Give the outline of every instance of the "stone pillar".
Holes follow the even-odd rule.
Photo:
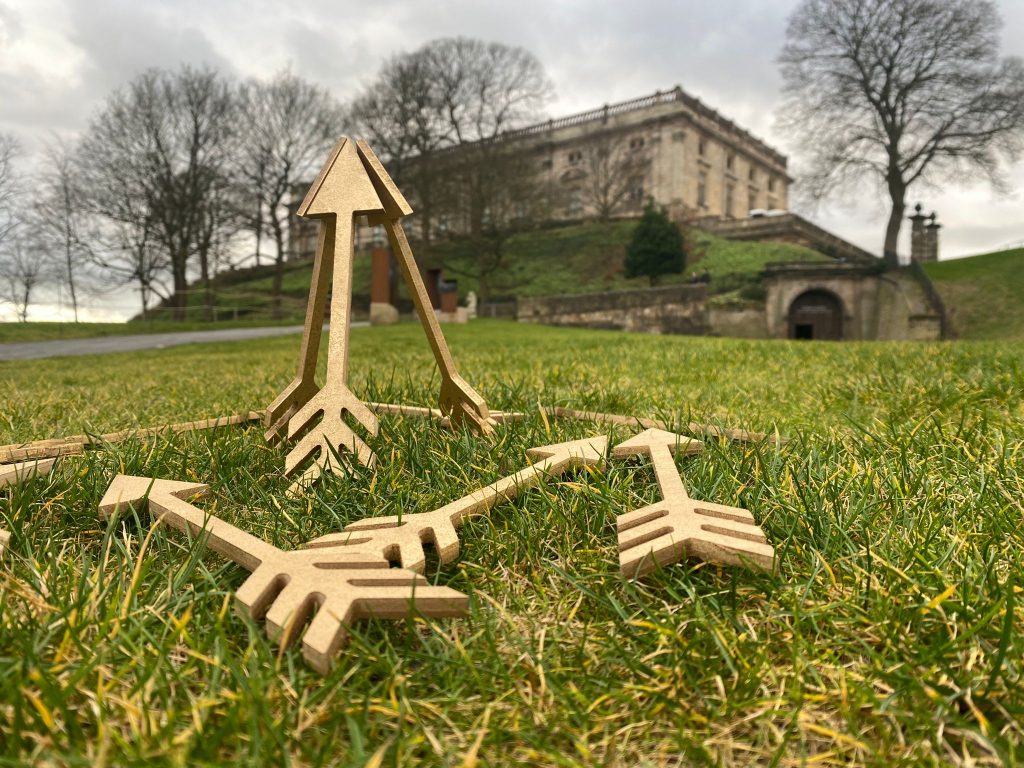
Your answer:
[[[929,223],[925,225],[925,254],[924,261],[934,262],[938,260],[939,244],[939,229],[943,226],[936,222],[936,213],[932,212],[929,218]]]
[[[927,218],[922,212],[922,205],[919,203],[914,207],[915,215],[908,217],[912,224],[911,235],[911,261],[916,262],[920,262],[926,260],[925,222]]]
[[[374,247],[371,252],[372,261],[371,274],[370,319],[371,325],[386,325],[398,322],[399,316],[397,308],[391,304],[391,271],[392,257],[389,247]]]

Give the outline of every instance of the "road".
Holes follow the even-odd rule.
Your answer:
[[[113,336],[77,339],[10,343],[0,344],[0,361],[37,359],[50,357],[91,355],[163,348],[187,344],[249,340],[258,338],[302,333],[304,326],[278,326],[276,327],[238,328],[218,330]],[[352,322],[352,328],[368,325],[364,322]]]

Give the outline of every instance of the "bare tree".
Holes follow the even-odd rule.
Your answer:
[[[888,263],[898,264],[897,245],[909,187],[919,180],[960,179],[981,175],[999,185],[1001,158],[1014,158],[1020,153],[1024,118],[1024,67],[1018,59],[998,57],[1001,21],[992,0],[804,0],[789,19],[786,44],[780,57],[787,96],[782,122],[812,153],[811,173],[806,177],[809,195],[820,198],[834,190],[868,179],[881,183],[892,200],[883,252]]]
[[[32,231],[34,244],[53,265],[53,277],[68,290],[75,322],[79,320],[79,298],[93,260],[91,244],[94,235],[84,202],[74,162],[73,148],[57,138],[45,148],[41,167],[34,180],[34,198],[27,214],[27,225]]]
[[[220,203],[216,191],[226,177],[238,126],[233,89],[213,70],[185,67],[174,73],[150,70],[137,77],[126,88],[113,93],[83,139],[80,154],[84,181],[92,209],[123,228],[129,225],[137,230],[128,240],[147,243],[147,249],[163,248],[170,268],[173,293],[170,298],[173,318],[185,319],[189,271],[194,256],[198,263],[209,313],[211,271],[206,251],[199,246],[203,228],[209,217],[208,207]]]
[[[19,145],[15,138],[8,134],[0,134],[0,246],[12,235],[17,222],[16,210],[15,205],[19,190],[19,181],[16,173],[15,162],[19,152]]]
[[[385,62],[375,80],[360,92],[349,106],[348,117],[356,133],[366,138],[386,164],[392,176],[401,184],[406,196],[416,200],[418,228],[424,243],[429,245],[434,227],[433,205],[436,194],[435,183],[437,179],[436,153],[449,143],[444,111],[428,48],[395,56]]]
[[[48,277],[49,264],[45,259],[41,259],[27,238],[26,229],[20,228],[10,234],[0,248],[0,298],[14,306],[17,318],[21,322],[26,322],[33,293]]]
[[[288,213],[286,206],[296,184],[307,179],[320,163],[342,131],[343,122],[341,108],[327,91],[302,79],[287,70],[279,73],[269,83],[251,79],[240,88],[239,102],[243,133],[239,152],[233,165],[240,186],[249,200],[249,224],[257,236],[257,255],[261,235],[268,227],[276,246],[275,269],[272,286],[274,317],[281,317],[281,293],[286,256],[285,235]]]
[[[584,174],[580,180],[583,202],[591,208],[598,220],[604,222],[628,206],[638,209],[642,207],[644,198],[642,185],[651,165],[650,157],[643,144],[617,134],[606,133],[596,138],[585,150]]]

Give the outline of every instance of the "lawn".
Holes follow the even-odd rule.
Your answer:
[[[500,427],[493,441],[399,417],[382,419],[377,471],[329,479],[304,500],[285,497],[284,448],[266,446],[257,426],[123,443],[62,461],[52,474],[0,493],[0,525],[13,532],[0,585],[0,764],[43,764],[558,766],[1013,764],[1021,759],[1024,511],[1024,343],[828,344],[647,336],[481,322],[445,329],[464,374],[497,407],[527,411],[526,421]],[[203,508],[283,548],[292,548],[364,516],[433,509],[523,466],[527,448],[605,431],[593,424],[542,419],[537,402],[779,432],[791,439],[781,447],[709,441],[703,454],[676,460],[693,497],[749,508],[776,548],[778,572],[767,574],[688,561],[632,583],[617,572],[614,517],[658,498],[653,473],[646,462],[612,460],[606,468],[555,479],[463,527],[461,557],[428,577],[471,596],[466,620],[364,621],[326,679],[309,670],[297,648],[279,651],[259,626],[231,611],[231,596],[247,574],[179,533],[158,525],[150,538],[131,518],[108,526],[97,521],[96,506],[116,472],[210,483],[213,495]],[[0,364],[0,443],[222,415],[266,404],[295,371],[298,337],[97,357]],[[350,370],[353,390],[368,398],[430,404],[438,381],[418,327],[354,329]],[[632,434],[618,427],[614,443]]]
[[[1010,250],[927,264],[925,268],[947,306],[954,331],[962,338],[983,339],[1013,339],[1024,340],[1024,248]]]
[[[274,325],[302,323],[301,315],[298,320],[294,318],[275,322],[267,319],[208,322],[193,321],[185,322],[161,321],[133,321],[125,323],[17,322],[0,322],[0,343],[11,343],[45,341],[156,333],[168,333],[203,330],[217,330],[240,327],[262,327]]]

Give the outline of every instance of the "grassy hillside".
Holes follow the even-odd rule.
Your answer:
[[[646,278],[627,280],[623,274],[623,258],[635,224],[632,220],[541,229],[519,235],[509,240],[505,266],[491,277],[493,297],[536,296],[617,290],[648,285]],[[766,263],[776,261],[821,260],[827,258],[815,251],[797,245],[730,241],[696,230],[689,235],[689,251],[686,270],[682,275],[664,277],[663,285],[686,281],[691,271],[710,272],[712,294],[734,292],[757,283],[757,275]],[[231,308],[237,307],[241,316],[270,316],[272,272],[269,266],[220,275],[216,281],[216,303],[222,316],[231,316]],[[457,279],[461,296],[480,288],[472,274],[473,261],[463,242],[434,244],[429,259],[445,263],[447,277]],[[285,316],[301,320],[311,277],[311,260],[288,262],[283,284]],[[353,284],[357,307],[369,303],[370,261],[368,253],[359,253],[355,260]],[[198,292],[191,295],[195,307],[201,302]],[[421,264],[426,262],[427,254],[416,254]],[[404,284],[400,282],[400,294],[407,297]]]
[[[329,478],[306,499],[285,496],[284,446],[268,446],[258,425],[121,443],[65,459],[48,475],[0,491],[0,526],[12,534],[0,571],[0,763],[7,765],[198,765],[611,767],[702,765],[1017,765],[1022,755],[1024,616],[1021,606],[1024,407],[1019,396],[1023,343],[847,344],[648,336],[482,322],[445,329],[463,374],[497,407],[521,409],[529,416],[485,439],[394,416],[382,418],[376,471]],[[233,595],[247,575],[194,538],[125,513],[115,524],[99,521],[96,507],[117,472],[211,484],[201,509],[288,550],[364,516],[434,509],[525,465],[525,449],[606,431],[595,424],[541,419],[537,402],[780,431],[792,440],[782,446],[708,442],[702,454],[675,459],[693,497],[748,508],[777,550],[777,572],[761,573],[688,561],[631,583],[617,569],[616,516],[660,499],[648,460],[621,460],[546,483],[463,527],[458,561],[429,567],[429,580],[470,596],[465,619],[358,622],[331,675],[312,673],[297,647],[281,650],[268,641],[263,624],[232,611]],[[86,358],[0,363],[0,442],[209,417],[264,405],[292,378],[299,340],[294,337]],[[438,380],[420,328],[406,324],[352,331],[351,384],[358,396],[425,404],[436,399]],[[636,431],[620,428],[611,435],[615,444]]]
[[[1011,250],[927,264],[925,268],[947,307],[954,330],[961,339],[1024,339],[1024,248]]]

